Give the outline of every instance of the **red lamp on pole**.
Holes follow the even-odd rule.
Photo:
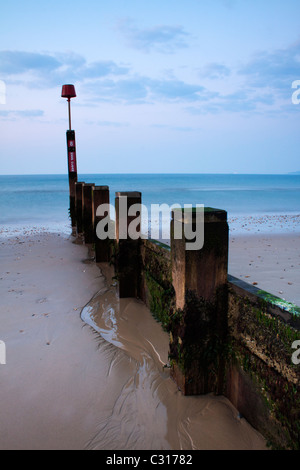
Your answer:
[[[61,98],[67,98],[68,102],[69,125],[69,129],[66,134],[67,136],[68,163],[69,178],[70,194],[70,214],[72,223],[72,227],[76,227],[75,212],[75,184],[78,180],[77,173],[76,147],[75,138],[75,132],[71,126],[71,98],[76,97],[76,94],[74,85],[66,84],[68,85],[63,85],[62,89]]]
[[[62,94],[60,95],[64,98],[67,98],[68,102],[69,120],[69,130],[71,130],[71,98],[77,97],[76,96],[76,94],[74,85],[63,85],[62,90]]]

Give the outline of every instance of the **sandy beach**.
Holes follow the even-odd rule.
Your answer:
[[[1,301],[0,312],[1,323],[0,338],[6,345],[6,365],[0,365],[0,450],[24,450],[70,450],[93,449],[117,450],[220,449],[266,449],[265,441],[238,413],[226,398],[213,396],[183,397],[170,377],[167,367],[168,336],[155,321],[146,307],[138,301],[129,299],[119,302],[113,285],[106,281],[105,272],[88,260],[87,248],[72,243],[73,239],[62,234],[29,232],[25,235],[17,234],[12,238],[2,238],[0,242],[1,271],[0,276]],[[91,319],[90,326],[80,317],[83,309],[83,317]]]
[[[229,274],[243,280],[248,283],[268,292],[289,302],[300,305],[300,233],[276,234],[261,234],[256,233],[252,235],[246,234],[236,236],[231,235],[229,245]]]

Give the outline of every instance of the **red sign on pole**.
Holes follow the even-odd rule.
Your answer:
[[[76,153],[75,132],[73,131],[67,131],[67,141],[68,155],[68,159],[69,173],[77,173],[77,166]]]

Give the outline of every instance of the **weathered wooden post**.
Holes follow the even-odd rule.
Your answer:
[[[204,224],[204,244],[202,248],[197,250],[187,250],[186,230],[190,224],[195,225],[197,210],[193,211],[189,220],[182,210],[174,210],[172,214],[171,231],[171,248],[173,284],[176,295],[176,308],[171,317],[170,354],[172,368],[171,375],[183,393],[187,395],[211,393],[219,394],[223,392],[224,366],[224,360],[227,331],[228,300],[227,291],[228,247],[228,234],[227,213],[223,210],[204,208],[202,220]],[[181,225],[183,234],[181,238],[175,237],[176,230]]]
[[[94,211],[94,224],[95,252],[95,260],[97,263],[104,262],[108,262],[110,259],[110,242],[108,234],[109,227],[107,227],[107,238],[100,238],[97,234],[97,226],[103,219],[110,218],[109,205],[110,201],[109,186],[95,186],[93,189]],[[108,209],[104,211],[100,210],[101,206],[106,209]]]
[[[119,297],[124,298],[133,297],[138,299],[140,292],[140,250],[141,228],[141,192],[117,192],[115,199],[116,223],[116,272],[118,280]]]
[[[72,128],[71,121],[71,98],[76,97],[76,94],[74,85],[63,85],[61,95],[63,98],[67,98],[68,102],[69,128],[66,133],[67,144],[68,162],[69,183],[70,199],[70,215],[72,227],[75,231],[76,223],[75,200],[75,184],[77,181],[77,164],[76,151],[75,132]]]
[[[83,209],[83,226],[84,240],[86,244],[90,244],[94,243],[94,214],[93,193],[93,189],[95,185],[94,183],[85,183],[83,189],[84,202]]]
[[[80,236],[83,234],[83,211],[84,193],[83,195],[84,182],[76,182],[75,185],[75,199],[76,215],[76,219],[77,235]]]

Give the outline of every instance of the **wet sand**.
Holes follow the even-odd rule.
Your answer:
[[[119,301],[104,265],[101,270],[93,263],[86,262],[87,254],[86,247],[73,244],[72,240],[57,234],[29,232],[26,235],[0,240],[0,288],[1,294],[0,317],[0,339],[6,343],[7,365],[0,365],[0,449],[22,450],[101,449],[109,450],[218,449],[265,449],[265,441],[245,420],[238,417],[237,410],[222,396],[183,397],[170,377],[167,366],[168,338],[143,304],[133,299]],[[85,320],[91,319],[90,325],[81,319],[81,311]]]

